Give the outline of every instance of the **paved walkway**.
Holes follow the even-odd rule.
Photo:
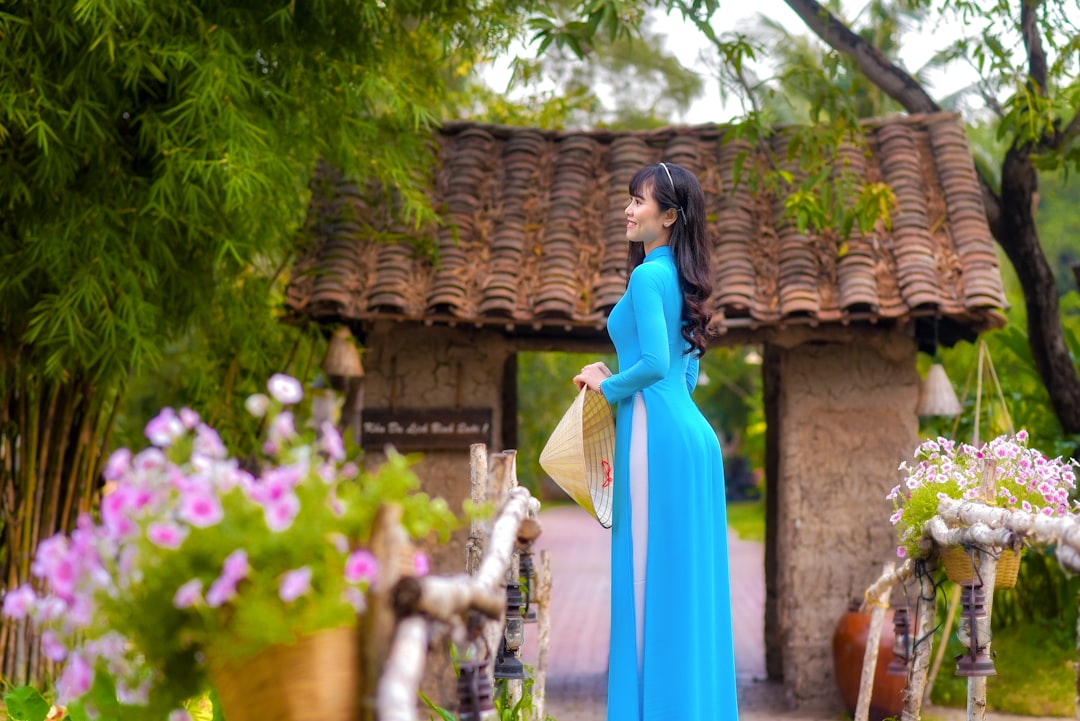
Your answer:
[[[608,610],[610,590],[609,533],[576,506],[559,506],[542,511],[543,532],[536,544],[536,551],[550,550],[552,570],[551,633],[547,680],[547,713],[558,721],[605,721],[607,650],[609,630]],[[833,714],[788,711],[781,684],[765,681],[763,620],[764,592],[763,544],[743,541],[729,533],[729,548],[732,577],[739,580],[732,600],[736,666],[741,721],[833,721],[844,716]],[[960,721],[965,718],[964,710],[933,707],[923,711],[924,720]],[[1037,720],[987,711],[986,721]],[[522,656],[527,663],[535,664],[535,643],[530,645],[528,635]]]

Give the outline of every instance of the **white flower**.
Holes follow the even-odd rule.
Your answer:
[[[245,399],[245,406],[248,412],[253,416],[257,418],[262,418],[266,413],[268,409],[270,399],[265,394],[254,394]]]
[[[268,389],[271,395],[279,402],[286,405],[298,403],[303,397],[303,390],[299,381],[292,377],[284,374],[275,374],[268,380]]]

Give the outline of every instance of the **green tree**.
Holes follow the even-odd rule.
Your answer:
[[[3,492],[0,555],[5,590],[29,581],[32,550],[40,538],[71,527],[78,512],[89,509],[128,378],[160,368],[165,356],[180,350],[198,353],[212,370],[189,364],[181,381],[222,405],[244,393],[245,377],[279,367],[297,335],[278,329],[271,307],[305,215],[309,180],[318,159],[336,163],[360,183],[376,178],[395,189],[384,205],[408,223],[432,218],[422,193],[430,158],[426,131],[446,114],[448,68],[470,65],[502,47],[520,25],[524,5],[511,0],[427,2],[423,0],[276,2],[169,0],[11,0],[0,11],[0,300],[0,483]],[[3,676],[15,682],[37,674],[41,661],[24,627],[5,622],[0,631]]]

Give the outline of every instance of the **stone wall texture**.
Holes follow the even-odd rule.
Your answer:
[[[883,335],[874,344],[805,344],[784,351],[781,357],[780,428],[780,476],[774,487],[778,494],[777,579],[784,682],[789,704],[801,708],[841,708],[832,667],[831,639],[836,622],[845,611],[851,598],[862,598],[863,592],[880,574],[884,562],[896,559],[893,529],[886,520],[892,511],[884,496],[899,479],[898,465],[918,443],[916,408],[919,386],[914,343],[903,335]]]

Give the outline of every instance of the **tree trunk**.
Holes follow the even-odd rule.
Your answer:
[[[999,229],[995,237],[1013,265],[1023,289],[1027,314],[1029,343],[1035,365],[1048,391],[1052,406],[1065,434],[1080,433],[1080,382],[1064,338],[1057,288],[1054,276],[1041,245],[1034,213],[1038,186],[1038,174],[1026,149],[1013,147],[1007,152],[1002,166],[1001,211]]]

